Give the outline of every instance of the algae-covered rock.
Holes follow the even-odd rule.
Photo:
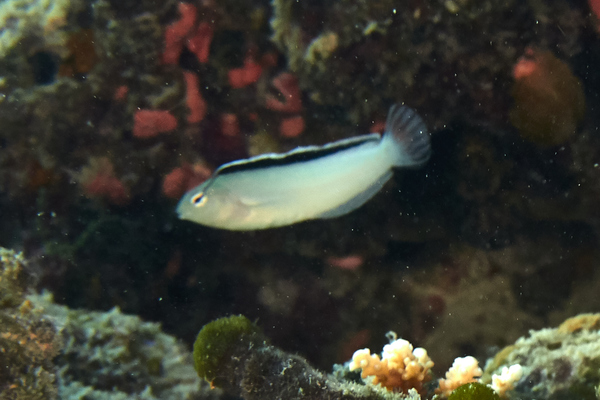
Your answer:
[[[61,399],[109,400],[144,399],[150,400],[159,399],[178,400],[215,398],[219,395],[218,391],[209,392],[195,374],[189,350],[175,338],[162,332],[159,324],[141,321],[140,317],[122,314],[117,307],[109,312],[96,312],[85,310],[72,310],[64,306],[54,304],[50,295],[30,295],[30,300],[37,306],[43,308],[45,316],[61,328],[60,334],[64,343],[62,351],[56,357],[55,364],[60,371],[58,375],[58,394]]]
[[[14,0],[0,2],[0,50],[0,58],[5,58],[7,54],[16,47],[24,46],[37,48],[60,47],[64,44],[66,33],[61,29],[66,25],[69,14],[79,1],[75,0]]]
[[[124,315],[116,308],[108,312],[96,312],[85,310],[74,310],[53,303],[51,294],[39,295],[32,293],[32,280],[27,270],[24,258],[20,253],[0,248],[0,367],[0,400],[52,400],[57,398],[68,400],[131,400],[135,399],[154,400],[178,400],[211,399],[219,397],[220,391],[210,391],[195,374],[190,351],[175,338],[162,332],[159,324],[144,322],[137,316]]]
[[[48,400],[55,399],[57,392],[55,376],[57,369],[52,360],[60,352],[62,341],[59,337],[53,324],[25,298],[28,283],[30,279],[25,269],[25,262],[22,255],[0,247],[0,398],[8,400]]]
[[[487,383],[493,373],[499,373],[503,366],[519,364],[523,367],[524,377],[510,394],[510,398],[519,399],[545,399],[549,400],[566,399],[596,400],[596,389],[600,384],[600,331],[598,324],[599,314],[583,314],[566,321],[557,328],[550,328],[530,332],[529,336],[520,338],[514,344],[499,352],[493,360],[488,363],[481,381]]]
[[[20,253],[15,253],[14,251],[0,248],[0,308],[4,309],[17,306],[25,300],[24,297],[28,282],[30,279],[29,275],[23,270],[24,256]]]
[[[387,0],[347,0],[331,2],[306,2],[290,0],[273,0],[272,41],[286,55],[289,68],[297,75],[301,87],[316,104],[350,110],[349,117],[356,122],[370,117],[385,104],[393,100],[404,101],[421,110],[426,109],[429,119],[440,126],[452,117],[504,119],[508,101],[508,93],[502,87],[508,80],[518,49],[531,40],[530,33],[535,26],[536,37],[551,43],[548,47],[555,47],[572,54],[577,51],[573,46],[580,34],[582,18],[562,1],[538,7],[538,2],[525,2],[489,0],[484,3],[465,1],[399,2]],[[560,36],[549,33],[558,25],[569,25],[570,32]]]

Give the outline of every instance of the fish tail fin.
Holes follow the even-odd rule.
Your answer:
[[[383,140],[391,158],[392,165],[396,167],[417,167],[425,163],[429,160],[431,153],[430,136],[423,120],[413,109],[395,103],[390,109],[387,119]]]

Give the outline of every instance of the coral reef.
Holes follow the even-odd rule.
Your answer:
[[[436,0],[251,1],[16,0],[0,2],[0,243],[26,251],[39,279],[36,287],[52,290],[56,300],[74,309],[123,310],[93,315],[94,321],[38,298],[34,310],[44,307],[87,327],[100,323],[98,339],[127,359],[122,366],[145,380],[156,379],[154,350],[146,347],[148,357],[124,343],[125,333],[109,336],[122,323],[129,335],[151,342],[159,328],[125,317],[127,313],[161,323],[166,331],[191,344],[199,327],[217,316],[242,313],[260,321],[275,346],[301,354],[321,369],[348,359],[356,349],[383,347],[384,333],[392,328],[405,339],[425,347],[436,363],[432,373],[440,377],[456,358],[470,354],[481,360],[525,333],[583,311],[600,310],[597,242],[600,232],[597,200],[600,195],[600,145],[597,92],[600,55],[596,1]],[[313,222],[266,232],[226,233],[177,221],[173,209],[181,195],[207,178],[220,164],[247,156],[325,142],[383,129],[385,111],[396,100],[417,108],[432,131],[433,159],[423,170],[397,173],[376,198],[358,211],[339,219]],[[64,369],[75,393],[109,396],[110,374],[80,380],[72,369]],[[20,339],[33,319],[20,293],[2,312],[17,317],[18,325],[7,324]],[[168,391],[152,386],[151,393],[136,384],[118,381],[116,396],[167,396]],[[45,365],[49,393],[62,381],[54,365]],[[170,348],[164,336],[154,349],[158,352]],[[545,74],[528,76],[530,62]],[[530,133],[517,122],[538,122]],[[73,327],[76,337],[97,338]],[[71,352],[67,363],[80,363]]]
[[[229,393],[248,399],[278,398],[283,399],[406,399],[417,400],[421,398],[414,389],[404,394],[395,394],[371,385],[367,386],[341,381],[330,375],[326,375],[313,368],[301,357],[288,354],[268,344],[260,331],[248,320],[242,316],[233,316],[213,321],[203,327],[199,334],[194,347],[194,355],[196,368],[199,375]]]
[[[390,344],[385,346],[381,358],[377,355],[371,355],[369,349],[357,350],[350,361],[343,366],[334,366],[334,375],[326,375],[314,369],[303,358],[292,356],[269,344],[258,328],[243,315],[220,318],[207,324],[200,331],[194,345],[195,368],[199,376],[210,382],[212,387],[219,387],[230,393],[246,399],[252,399],[277,397],[283,399],[321,398],[348,399],[364,398],[375,399],[416,399],[430,398],[432,388],[424,386],[431,377],[432,362],[423,348],[414,349],[410,343],[389,333]],[[522,377],[522,366],[516,364],[502,370],[500,375],[495,374],[491,376],[493,384],[486,386],[476,379],[483,373],[474,357],[456,358],[453,366],[447,373],[445,379],[440,379],[434,398],[465,399],[481,400],[503,398]],[[362,369],[363,386],[355,383],[356,377],[352,371]]]

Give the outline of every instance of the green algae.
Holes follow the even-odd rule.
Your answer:
[[[223,360],[239,342],[259,332],[258,328],[244,316],[238,315],[218,319],[209,323],[202,328],[198,335],[194,345],[193,355],[195,368],[199,376],[210,382],[216,379],[219,373]]]
[[[500,400],[499,396],[493,389],[486,385],[478,382],[472,382],[461,386],[454,390],[449,397],[449,400]]]

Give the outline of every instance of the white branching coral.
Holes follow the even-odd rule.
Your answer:
[[[494,374],[492,377],[492,381],[491,388],[497,392],[500,397],[505,397],[507,391],[512,390],[517,382],[520,380],[523,375],[523,370],[521,365],[516,364],[509,367],[503,367],[500,375]]]
[[[459,357],[455,359],[453,365],[446,373],[445,379],[439,379],[439,387],[436,392],[447,398],[453,390],[464,384],[477,381],[477,378],[482,375],[482,371],[478,364],[478,362],[474,357],[469,356],[465,357]]]
[[[423,383],[427,382],[430,378],[430,371],[434,364],[429,357],[425,349],[421,348],[414,349],[411,343],[402,339],[398,339],[383,347],[382,358],[375,354],[370,354],[370,349],[363,349],[355,352],[349,367],[351,371],[358,369],[362,369],[361,378],[373,377],[372,382],[375,385],[379,384],[389,390],[394,391],[401,391],[408,394],[409,389],[413,388],[420,392],[423,390]]]

